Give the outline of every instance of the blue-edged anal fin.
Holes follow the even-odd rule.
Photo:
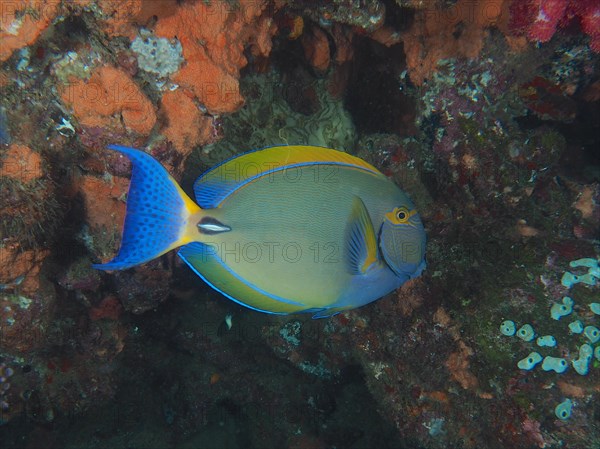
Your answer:
[[[122,146],[112,145],[108,147],[125,155],[132,161],[132,174],[127,199],[127,208],[120,250],[117,256],[108,263],[94,265],[95,268],[105,270],[116,270],[125,269],[151,260],[173,249],[193,241],[198,233],[194,224],[202,213],[202,209],[190,199],[162,165],[151,156],[142,151]]]
[[[178,254],[191,269],[213,288],[237,303],[257,311],[274,314],[285,314],[303,312],[313,312],[302,303],[289,299],[278,297],[266,291],[262,290],[237,274],[219,257],[216,249],[210,245],[199,242],[193,242],[184,246],[179,250]]]
[[[365,274],[370,267],[378,263],[377,246],[377,241],[373,225],[368,212],[362,200],[356,195],[353,200],[351,212],[346,228],[345,243],[345,258],[348,270],[351,274],[360,275]]]

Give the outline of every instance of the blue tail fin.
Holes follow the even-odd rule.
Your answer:
[[[105,270],[122,270],[149,261],[189,241],[184,238],[189,215],[200,210],[186,195],[162,165],[152,157],[142,151],[122,146],[111,145],[107,148],[123,153],[131,160],[133,167],[127,201],[127,208],[121,245],[118,255],[110,262],[103,264],[95,264],[94,268]]]

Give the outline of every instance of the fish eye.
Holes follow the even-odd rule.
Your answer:
[[[396,219],[400,222],[405,222],[408,220],[409,216],[408,210],[405,208],[399,208],[396,212]]]

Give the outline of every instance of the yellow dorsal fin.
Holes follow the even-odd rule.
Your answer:
[[[238,159],[243,159],[243,162],[248,164],[255,163],[262,167],[266,172],[276,167],[284,167],[309,163],[336,163],[346,165],[351,165],[371,171],[375,173],[380,173],[374,166],[357,157],[344,152],[324,147],[296,145],[288,146],[276,146],[243,155]]]
[[[243,154],[224,162],[202,175],[195,183],[194,188],[197,202],[203,208],[213,208],[218,206],[224,198],[241,186],[254,179],[279,170],[307,165],[328,164],[359,168],[377,175],[383,176],[375,167],[359,158],[343,152],[327,148],[312,146],[291,145],[271,147],[256,151]]]

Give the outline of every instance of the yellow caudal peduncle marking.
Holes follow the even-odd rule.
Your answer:
[[[183,201],[184,207],[181,212],[181,224],[182,224],[178,240],[171,245],[170,250],[194,241],[198,241],[199,233],[196,225],[200,220],[203,215],[203,211],[183,190],[175,180],[175,179],[169,176],[170,181],[174,184],[180,197]]]

